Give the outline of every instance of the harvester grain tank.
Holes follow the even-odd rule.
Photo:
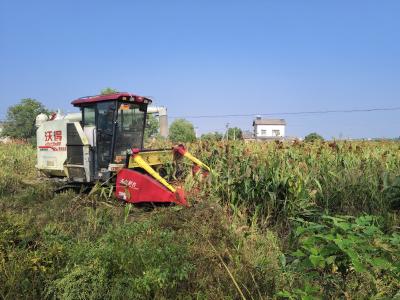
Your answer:
[[[151,104],[151,99],[128,93],[114,93],[114,94],[85,97],[74,100],[72,104],[80,109],[80,113],[69,114],[65,116],[58,113],[53,115],[49,118],[43,114],[39,115],[36,120],[37,132],[37,168],[40,172],[48,177],[62,179],[69,183],[91,185],[97,182],[114,182],[116,197],[125,201],[133,203],[146,202],[166,202],[187,205],[183,189],[172,186],[157,171],[165,164],[184,157],[192,161],[196,170],[210,171],[209,167],[189,153],[182,144],[169,149],[144,149],[144,132],[146,121],[148,105]]]

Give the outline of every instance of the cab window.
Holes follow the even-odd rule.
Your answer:
[[[115,155],[124,156],[127,150],[133,148],[142,148],[143,136],[145,124],[145,111],[147,110],[138,104],[134,103],[119,103],[118,107],[117,128],[116,132]]]
[[[92,107],[84,107],[83,110],[83,125],[86,126],[95,126],[95,108],[94,106]]]

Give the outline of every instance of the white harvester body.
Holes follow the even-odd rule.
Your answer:
[[[50,173],[53,175],[65,176],[64,169],[64,163],[67,158],[66,133],[66,125],[68,120],[63,119],[59,120],[45,121],[41,123],[37,130],[37,169],[47,174]]]
[[[81,118],[81,113],[75,113],[64,115],[57,113],[50,121],[45,114],[41,114],[36,118],[37,134],[37,163],[36,168],[41,172],[48,176],[68,177],[67,150],[67,126],[74,126],[83,144],[89,145],[89,138],[87,137],[80,124]],[[85,128],[85,129],[92,139],[93,135],[94,137],[93,128]]]

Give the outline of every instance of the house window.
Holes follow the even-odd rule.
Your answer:
[[[266,135],[267,134],[267,130],[263,129],[261,131],[261,135]]]
[[[273,137],[274,136],[280,136],[280,130],[272,130]]]

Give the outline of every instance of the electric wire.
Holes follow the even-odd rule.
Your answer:
[[[278,112],[264,113],[242,114],[230,114],[208,115],[189,115],[173,116],[169,116],[169,118],[186,118],[191,119],[206,118],[220,118],[243,117],[266,116],[273,116],[296,115],[304,115],[321,114],[344,113],[353,113],[368,112],[391,111],[399,111],[400,107],[391,107],[389,108],[374,108],[352,109],[325,110],[309,111],[287,112]]]

